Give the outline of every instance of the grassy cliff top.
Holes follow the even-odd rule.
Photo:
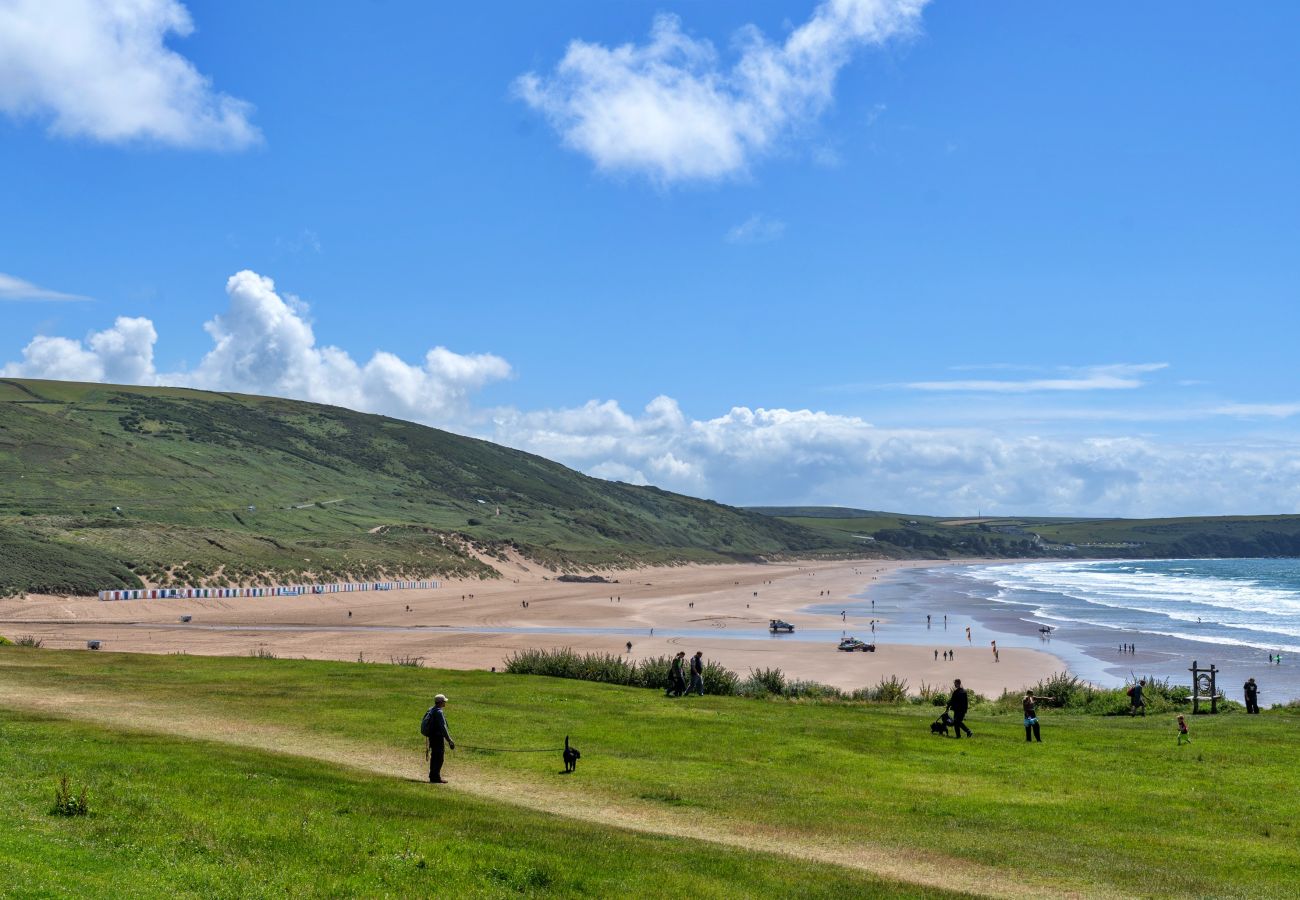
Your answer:
[[[770,517],[660,490],[592,478],[532,454],[404,421],[299,401],[171,388],[146,388],[8,379],[0,381],[0,546],[12,562],[0,572],[1,589],[89,589],[132,583],[132,571],[156,583],[193,583],[215,575],[230,581],[275,578],[491,573],[465,549],[472,544],[495,555],[512,548],[549,567],[602,566],[639,562],[715,561],[834,551],[846,541]]]

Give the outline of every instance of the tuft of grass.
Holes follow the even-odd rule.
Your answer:
[[[22,647],[35,648],[41,648],[43,645],[43,640],[31,635],[22,635],[14,641],[14,645]]]
[[[264,646],[259,646],[250,651],[249,656],[253,658],[273,660],[278,658],[276,654]]]
[[[404,655],[402,656],[390,656],[390,661],[392,665],[416,668],[423,668],[425,658],[421,656]]]
[[[60,777],[59,785],[56,789],[54,805],[50,810],[50,814],[71,817],[88,815],[89,811],[88,788],[84,786],[74,795],[70,786],[69,778],[65,775]]]

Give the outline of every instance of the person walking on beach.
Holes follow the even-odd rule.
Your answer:
[[[679,651],[673,659],[670,665],[668,680],[669,680],[666,696],[679,697],[685,693],[684,663],[685,651]]]
[[[946,706],[945,711],[951,710],[952,714],[955,738],[960,739],[963,730],[968,738],[973,736],[972,732],[964,723],[964,719],[967,713],[969,705],[968,693],[962,686],[961,680],[958,678],[953,680],[953,691]]]
[[[966,626],[966,635],[968,639],[968,644],[971,643],[972,638],[971,635],[971,630],[970,626]]]
[[[690,661],[690,685],[687,693],[694,692],[700,696],[704,696],[703,668],[702,651],[697,651]]]
[[[1145,679],[1143,678],[1136,684],[1130,687],[1128,692],[1130,699],[1130,717],[1140,714],[1145,718],[1146,706],[1143,696],[1145,685]]]
[[[928,630],[931,626],[931,615],[929,614],[928,613],[926,617],[927,621],[927,628]]]
[[[1177,717],[1177,745],[1181,746],[1185,742],[1189,744],[1191,743],[1188,727],[1184,715],[1180,714]]]
[[[1248,714],[1259,714],[1258,697],[1258,687],[1253,677],[1250,677],[1244,685],[1244,690],[1246,709]]]
[[[1037,701],[1031,690],[1027,690],[1022,702],[1024,716],[1025,738],[1026,742],[1031,742],[1031,732],[1034,741],[1041,742],[1041,737],[1039,721],[1036,712],[1036,705]],[[1051,699],[1049,698],[1037,698],[1041,699]]]
[[[439,694],[434,697],[434,705],[426,712],[421,725],[422,734],[426,737],[429,762],[429,782],[442,784],[447,783],[442,777],[441,772],[446,748],[455,749],[455,745],[449,733],[445,715],[443,711],[447,703],[446,695]]]

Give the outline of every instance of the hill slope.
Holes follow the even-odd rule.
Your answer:
[[[540,457],[407,422],[304,402],[180,389],[127,387],[0,379],[0,556],[0,590],[87,590],[137,582],[188,584],[310,577],[492,574],[467,548],[498,555],[513,550],[546,566],[598,566],[632,562],[706,561],[834,551],[852,543],[766,516],[660,490],[591,478]]]
[[[754,507],[750,509],[840,540],[850,540],[886,556],[944,556],[1138,558],[1256,557],[1300,556],[1300,515],[1191,517],[1155,519],[1024,517],[941,518],[830,507]]]

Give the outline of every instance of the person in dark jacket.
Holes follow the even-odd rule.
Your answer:
[[[445,695],[439,694],[434,697],[434,705],[432,727],[432,734],[427,738],[430,764],[429,775],[429,783],[448,783],[441,777],[441,771],[444,761],[445,749],[449,747],[454,750],[456,746],[449,733],[444,711],[447,701]]]
[[[964,720],[968,710],[969,702],[968,692],[962,687],[960,678],[953,681],[953,690],[945,710],[951,710],[955,737],[959,740],[964,730],[968,737],[974,736],[971,730],[965,725]]]
[[[666,695],[680,697],[685,693],[686,685],[684,671],[684,664],[685,651],[679,651],[671,661],[668,677],[669,682]]]
[[[695,692],[700,696],[704,696],[703,667],[702,651],[697,651],[691,659],[690,664],[690,684],[687,693]]]
[[[1259,714],[1258,695],[1259,689],[1253,677],[1248,679],[1244,686],[1244,690],[1246,709],[1248,714]]]
[[[1022,702],[1024,717],[1025,738],[1026,742],[1031,742],[1031,732],[1034,741],[1041,742],[1040,724],[1036,712],[1037,699],[1052,699],[1050,698],[1035,698],[1031,690],[1027,690]]]

